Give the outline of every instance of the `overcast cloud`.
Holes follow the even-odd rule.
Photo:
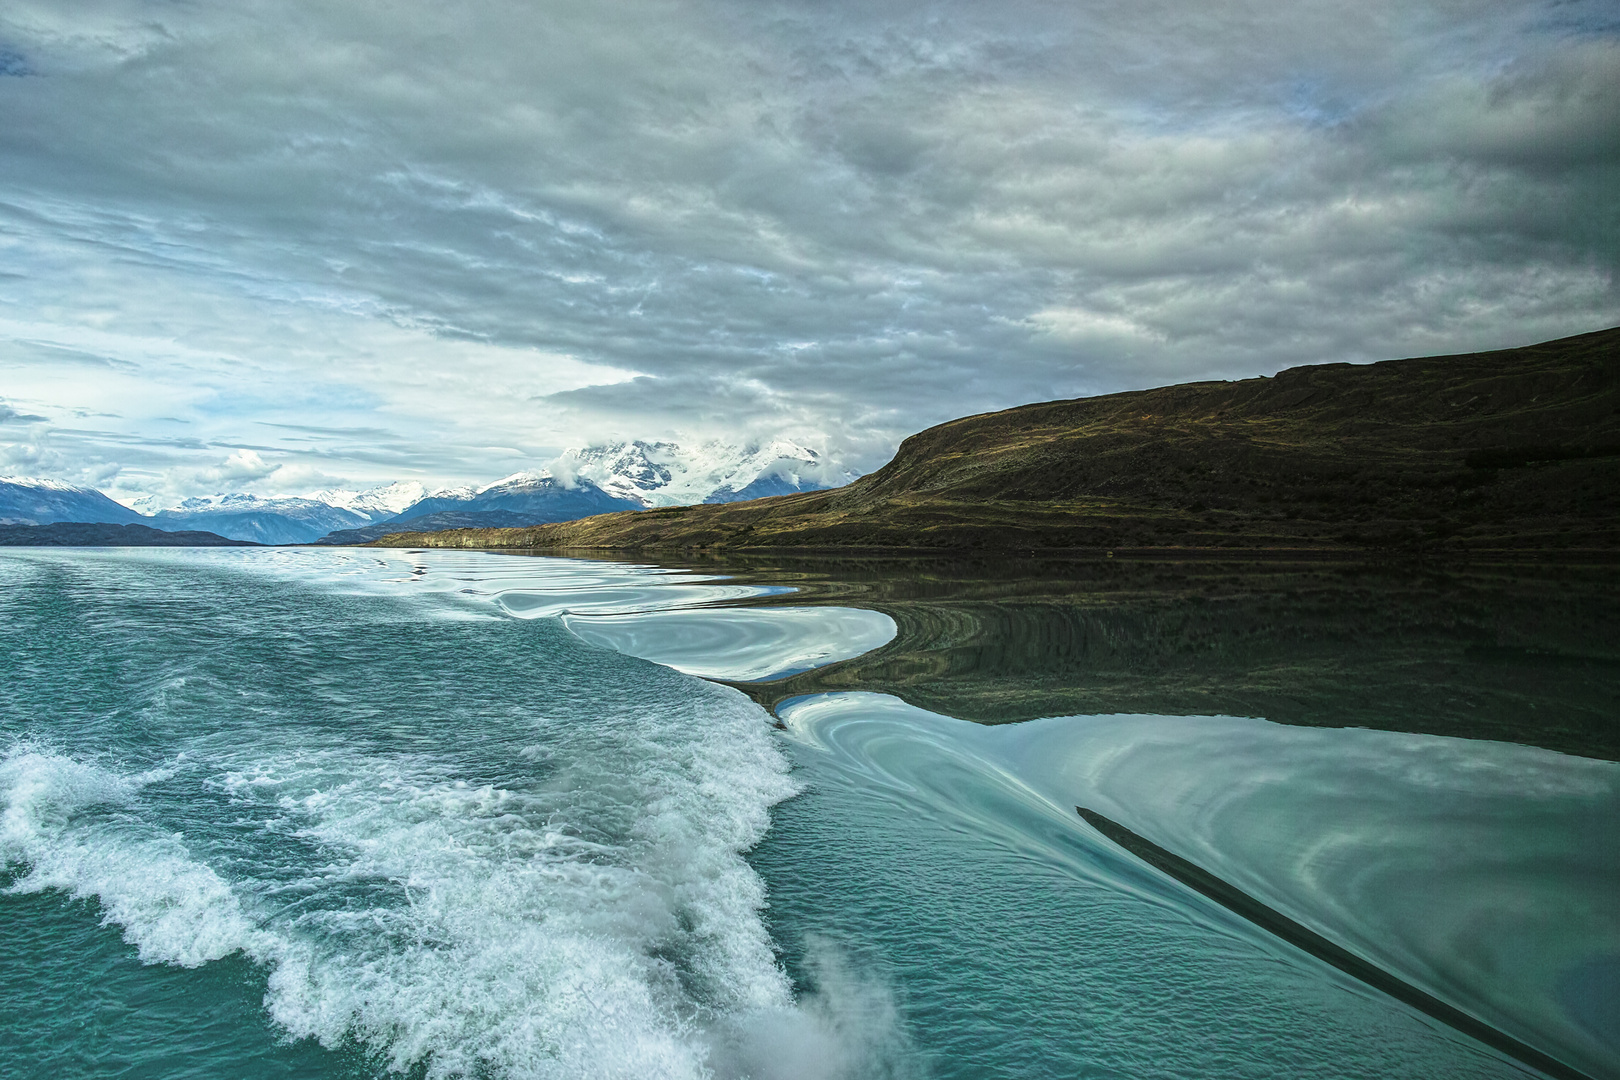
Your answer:
[[[609,438],[791,436],[869,470],[908,433],[951,417],[1037,400],[1331,362],[1517,345],[1620,323],[1620,14],[1612,2],[1199,0],[957,3],[856,2],[376,3],[9,3],[0,12],[0,469],[136,492],[280,491],[393,479],[484,480],[547,460],[565,446]]]

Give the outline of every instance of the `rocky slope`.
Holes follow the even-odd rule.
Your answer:
[[[1356,365],[1332,364],[1291,368],[1272,377],[1203,383],[1033,405],[952,421],[908,438],[887,466],[842,488],[722,505],[662,508],[524,529],[402,534],[378,542],[397,545],[622,549],[805,548],[1088,550],[1130,547],[1353,549],[1616,547],[1620,527],[1620,328],[1517,349]]]

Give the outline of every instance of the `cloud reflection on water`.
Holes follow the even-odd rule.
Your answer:
[[[1043,847],[1055,821],[1073,819],[1076,804],[1095,807],[1398,976],[1597,1076],[1620,1066],[1620,1049],[1597,1019],[1604,1007],[1572,988],[1611,980],[1620,940],[1613,898],[1620,890],[1620,846],[1611,823],[1620,819],[1620,765],[1506,743],[1355,729],[1314,729],[1232,717],[1097,716],[1056,718],[990,728],[933,714],[879,693],[837,693],[801,698],[778,707],[792,734],[875,784],[902,790],[915,803],[1021,847]],[[1207,919],[1217,917],[1202,898],[1163,882],[1156,896]],[[958,775],[947,794],[935,781],[941,768]],[[1011,798],[1024,805],[1017,816],[995,811]]]

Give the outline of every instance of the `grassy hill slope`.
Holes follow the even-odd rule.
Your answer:
[[[530,528],[397,534],[376,542],[383,546],[668,549],[824,548],[1066,550],[1130,547],[1348,549],[1361,548],[1615,548],[1620,520],[1620,327],[1519,349],[1358,365],[1314,365],[1236,382],[1207,382],[1019,407],[945,423],[906,439],[890,464],[844,488],[736,503],[626,512]]]

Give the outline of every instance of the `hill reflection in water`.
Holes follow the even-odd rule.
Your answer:
[[[745,603],[834,604],[877,609],[894,620],[897,634],[886,646],[855,658],[745,690],[767,707],[799,695],[838,690],[882,691],[944,716],[992,724],[1077,714],[1234,715],[1316,727],[1358,727],[1518,742],[1585,756],[1620,759],[1620,575],[1613,566],[1473,564],[1448,568],[1313,561],[1215,559],[1007,560],[800,559],[693,564],[697,568],[797,590]]]

